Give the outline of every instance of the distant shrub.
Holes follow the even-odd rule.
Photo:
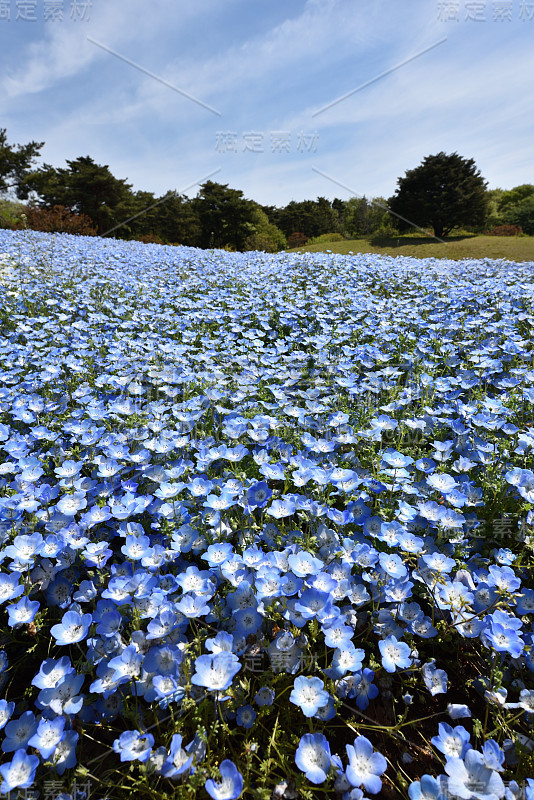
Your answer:
[[[20,203],[15,202],[3,199],[0,199],[0,228],[15,229],[17,226],[21,219],[21,214],[26,211],[26,206]]]
[[[382,242],[399,236],[399,232],[389,221],[385,221],[376,229],[372,233],[370,240],[371,244],[378,244]]]
[[[259,232],[252,234],[245,239],[244,246],[244,251],[260,251],[272,253],[276,252],[280,249],[277,242],[272,237],[267,234]]]
[[[324,243],[340,241],[344,241],[343,235],[337,232],[333,233],[326,233],[308,240],[306,244],[320,244]]]
[[[521,226],[512,224],[502,224],[496,226],[489,230],[484,231],[485,235],[500,236],[518,236],[523,235],[523,231]]]
[[[135,236],[135,240],[143,243],[152,244],[165,244],[158,235],[154,234],[140,234]]]
[[[14,227],[18,229],[26,227],[33,230],[50,233],[54,232],[74,234],[87,236],[96,235],[96,230],[91,219],[86,214],[77,214],[64,206],[56,205],[50,209],[29,206],[24,209],[25,225],[24,219],[20,219]]]
[[[308,241],[308,237],[304,233],[300,232],[293,232],[288,236],[287,240],[288,248],[293,248],[302,246]]]

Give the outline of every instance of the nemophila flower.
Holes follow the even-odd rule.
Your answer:
[[[406,577],[409,572],[399,556],[395,554],[383,553],[379,553],[379,562],[383,570],[389,575],[394,578],[399,579]]]
[[[49,707],[55,714],[77,714],[80,710],[83,704],[84,696],[78,694],[84,682],[84,676],[73,673],[68,674],[57,682],[54,687],[42,689],[36,701],[36,706],[41,709]]]
[[[185,689],[177,683],[177,680],[171,675],[155,675],[152,679],[152,688],[144,692],[144,697],[147,702],[151,702],[155,699],[161,708],[167,708],[169,701],[178,702],[182,699],[185,693]]]
[[[318,784],[323,783],[326,779],[331,763],[331,756],[329,742],[323,734],[305,734],[300,740],[298,749],[295,754],[295,763],[300,770],[305,773],[306,777],[311,783]]]
[[[104,523],[111,519],[112,515],[108,505],[100,506],[95,505],[88,510],[85,514],[81,515],[80,520],[80,524],[82,524],[90,529],[96,525]]]
[[[36,615],[39,610],[40,605],[39,601],[31,601],[28,596],[24,596],[15,604],[7,605],[6,609],[8,612],[8,625],[15,628],[23,624],[28,624],[34,621]]]
[[[399,548],[405,552],[418,555],[424,550],[424,540],[412,533],[403,533],[399,535],[398,540]]]
[[[12,545],[8,545],[3,551],[3,555],[25,565],[32,563],[35,556],[39,551],[43,545],[44,540],[41,534],[33,533],[35,534],[20,534],[15,537]]]
[[[315,589],[306,589],[301,594],[299,599],[295,604],[295,610],[299,612],[305,620],[312,619],[316,617],[321,621],[329,617],[332,610],[333,603],[333,599],[330,593],[322,592]]]
[[[212,779],[208,779],[205,784],[205,789],[213,800],[237,800],[241,795],[243,788],[243,780],[242,776],[233,762],[228,759],[224,759],[220,764],[219,769],[222,779],[219,783]]]
[[[255,582],[256,593],[259,599],[273,598],[278,596],[282,593],[281,584],[282,577],[280,571],[274,567],[261,566],[256,573]]]
[[[329,695],[328,701],[326,705],[319,708],[317,712],[313,716],[313,718],[321,721],[322,722],[327,722],[335,718],[336,714],[336,710],[334,698],[332,695]]]
[[[220,495],[210,494],[203,503],[203,507],[209,510],[213,510],[219,512],[232,507],[237,502],[234,497],[234,493],[225,492],[223,491]]]
[[[434,696],[440,693],[447,693],[447,674],[444,670],[436,668],[434,662],[428,662],[422,666],[422,673],[425,684],[432,696]]]
[[[296,509],[296,505],[294,501],[289,499],[276,499],[271,504],[266,511],[267,514],[276,518],[277,519],[282,519],[293,515]]]
[[[349,626],[339,621],[334,621],[326,627],[324,625],[322,629],[324,634],[325,644],[329,647],[343,649],[352,647],[352,639],[354,635],[354,630]]]
[[[207,561],[210,567],[216,567],[222,564],[226,560],[230,558],[233,554],[233,547],[231,543],[227,542],[222,542],[213,544],[208,547],[205,553],[202,554],[201,558]]]
[[[271,497],[273,493],[265,481],[261,481],[249,487],[247,494],[247,501],[250,506],[256,508],[264,508]]]
[[[144,657],[142,653],[137,650],[135,644],[130,644],[117,656],[110,659],[108,666],[114,670],[113,681],[128,680],[139,676],[141,670],[141,666]]]
[[[107,542],[104,541],[100,542],[89,542],[81,553],[87,566],[93,567],[103,568],[109,559],[113,555],[113,551],[108,547]]]
[[[324,682],[320,679],[316,677],[308,678],[304,676],[298,676],[294,681],[294,687],[289,697],[290,702],[298,706],[306,717],[311,717],[317,712],[319,708],[326,706],[328,702],[329,696],[328,692],[324,689]]]
[[[68,656],[64,656],[57,660],[49,658],[43,661],[40,666],[39,673],[32,679],[31,684],[41,689],[49,688],[53,688],[65,677],[69,674],[74,674],[75,670],[72,666]]]
[[[13,759],[9,762],[0,766],[0,773],[3,779],[0,789],[1,793],[7,795],[17,788],[29,788],[34,782],[36,770],[39,763],[39,757],[32,755],[28,755],[24,749],[18,749],[15,753]]]
[[[210,591],[211,586],[210,577],[211,573],[207,570],[199,570],[196,565],[190,565],[184,572],[180,572],[175,578],[177,585],[181,587],[184,593],[193,592],[197,594],[204,594]]]
[[[438,608],[459,611],[469,607],[473,602],[474,596],[463,583],[456,581],[450,582],[448,581],[438,585],[435,592],[436,603]]]
[[[87,501],[85,493],[81,492],[75,492],[71,494],[63,495],[56,505],[56,508],[58,512],[67,517],[73,517],[80,511],[87,507]]]
[[[48,605],[54,606],[58,606],[61,608],[65,608],[71,603],[72,583],[66,578],[60,574],[55,577],[49,584],[45,592],[45,595]]]
[[[204,595],[185,594],[175,605],[176,609],[187,618],[197,618],[208,615],[210,612],[210,608],[207,602],[209,598]]]
[[[236,724],[246,729],[251,728],[257,715],[256,712],[251,705],[246,705],[238,708],[236,712]]]
[[[316,574],[324,568],[324,563],[306,550],[301,550],[296,553],[293,553],[288,556],[288,566],[292,573],[298,577],[303,578]]]
[[[258,706],[271,705],[273,704],[275,696],[274,690],[269,687],[265,686],[260,688],[254,697],[254,701]]]
[[[24,592],[24,586],[18,583],[21,577],[21,572],[15,571],[8,574],[4,573],[0,573],[0,603],[17,598]]]
[[[331,678],[335,680],[350,672],[354,673],[359,671],[362,667],[363,658],[365,657],[365,653],[363,649],[355,649],[351,642],[349,646],[335,649],[331,667],[324,672]]]
[[[448,758],[454,756],[462,759],[464,755],[470,747],[470,735],[466,729],[461,726],[456,726],[454,729],[446,723],[440,723],[438,729],[438,736],[434,736],[431,741],[434,746]]]
[[[254,608],[249,608],[247,609],[239,609],[233,613],[233,619],[235,622],[235,627],[234,634],[237,638],[246,637],[257,633],[263,622],[263,617]]]
[[[379,752],[375,752],[371,743],[365,736],[358,736],[354,741],[354,745],[346,745],[346,749],[349,762],[346,771],[346,775],[351,785],[355,787],[363,786],[366,791],[372,794],[377,794],[382,789],[382,782],[379,776],[383,774],[387,768],[387,763],[385,758]]]
[[[426,482],[429,487],[438,491],[445,495],[457,487],[457,482],[453,477],[445,473],[434,473],[426,477]]]
[[[450,757],[447,761],[444,768],[448,776],[447,789],[451,794],[468,799],[487,800],[487,798],[502,798],[505,793],[505,788],[501,777],[498,772],[486,766],[482,753],[472,749],[466,752],[464,758]]]
[[[121,548],[121,552],[129,559],[134,560],[140,560],[147,555],[151,548],[150,539],[148,536],[136,536],[128,535],[126,538],[126,542]]]
[[[492,565],[489,567],[488,574],[487,583],[490,587],[493,586],[499,591],[513,593],[518,591],[521,586],[521,579],[515,575],[514,571],[508,566],[502,566]]]
[[[143,662],[143,668],[149,673],[155,673],[163,675],[176,674],[183,658],[182,652],[176,645],[170,644],[163,644],[161,645],[152,646],[144,658]]]
[[[397,580],[393,579],[388,581],[384,586],[384,595],[386,602],[396,603],[400,603],[404,601],[412,595],[413,582],[408,580]]]
[[[191,682],[196,685],[205,687],[210,691],[225,691],[231,685],[233,678],[241,668],[239,660],[233,653],[227,652],[220,652],[212,655],[202,655],[197,658],[195,662],[195,672],[191,678]]]
[[[470,709],[466,705],[462,704],[448,704],[447,708],[447,712],[451,718],[451,719],[456,720],[454,719],[468,718],[472,716]]]
[[[429,775],[423,775],[420,781],[416,781],[410,784],[408,789],[408,793],[410,800],[447,800],[448,794],[446,787],[439,778],[435,778]]]
[[[67,459],[58,466],[53,469],[57,477],[61,479],[65,479],[74,480],[80,473],[84,465],[84,461],[76,462],[70,459]]]
[[[412,662],[410,654],[411,651],[409,645],[404,642],[398,640],[393,634],[378,642],[382,658],[382,664],[385,670],[390,673],[394,672],[398,669],[406,669],[410,667]]]
[[[460,635],[466,638],[474,638],[478,637],[485,627],[485,622],[478,617],[477,616],[467,617],[463,613],[459,616],[463,621],[459,622],[455,622],[455,628]]]
[[[521,632],[522,622],[518,617],[511,613],[500,608],[498,608],[485,617],[485,621],[490,623],[492,625],[499,624],[506,628],[519,632]]]
[[[517,486],[517,489],[520,495],[529,503],[534,503],[534,473],[530,470],[522,470],[522,474],[520,482]]]
[[[204,645],[207,650],[212,653],[228,652],[232,653],[234,648],[234,636],[226,631],[219,631],[216,636],[205,640]]]
[[[354,676],[353,689],[349,693],[349,697],[354,697],[358,708],[363,711],[367,709],[371,700],[375,699],[379,693],[379,688],[373,683],[375,672],[370,669],[366,668],[361,672],[357,672]]]
[[[499,772],[504,771],[505,752],[501,749],[496,741],[492,739],[485,741],[482,750],[482,752],[485,765],[489,768]]]
[[[96,629],[97,634],[103,637],[111,637],[116,635],[121,628],[123,619],[121,613],[116,609],[112,609],[102,614],[102,615]]]
[[[516,630],[504,626],[504,625],[492,622],[491,626],[484,630],[483,634],[496,652],[507,652],[514,658],[518,658],[524,650],[525,644],[518,634]]]
[[[382,458],[387,464],[396,469],[401,469],[415,462],[412,458],[392,449],[388,448],[382,452]]]
[[[70,645],[81,641],[87,636],[92,620],[91,614],[86,614],[82,615],[75,611],[68,611],[63,615],[61,623],[51,627],[50,632],[56,640],[56,644],[61,645]]]
[[[522,689],[519,696],[519,701],[516,706],[519,707],[530,713],[534,713],[534,690],[526,689]]]
[[[9,702],[4,699],[0,700],[0,701],[0,730],[5,726],[11,717],[15,709],[15,702]]]
[[[190,746],[186,749],[183,749],[182,744],[183,740],[181,734],[173,734],[168,756],[163,763],[160,771],[163,776],[169,778],[174,779],[188,772],[192,765],[195,758],[195,753],[188,753]]]
[[[477,584],[476,590],[473,594],[473,602],[472,600],[473,609],[477,614],[493,606],[498,599],[499,595],[495,587],[491,587],[484,581],[482,581]]]
[[[18,719],[8,722],[5,728],[5,737],[2,743],[2,750],[5,752],[12,752],[21,748],[27,747],[29,740],[37,728],[37,723],[34,714],[30,709],[21,715]]]
[[[131,730],[122,732],[119,738],[114,741],[113,746],[113,752],[120,754],[121,762],[138,760],[142,763],[146,762],[151,754],[154,741],[153,735],[149,733],[143,733],[138,730]]]
[[[248,570],[242,557],[236,554],[234,554],[219,567],[221,576],[234,586],[237,587],[243,580],[251,580],[252,578],[250,571]]]
[[[52,720],[44,719],[40,720],[36,731],[27,743],[39,751],[43,759],[49,759],[56,747],[64,737],[65,731],[65,717],[59,716]]]
[[[516,603],[516,612],[521,616],[528,614],[534,614],[534,589],[527,589],[523,588],[520,592],[514,592],[514,599]]]

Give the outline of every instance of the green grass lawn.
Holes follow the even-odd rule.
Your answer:
[[[435,257],[453,259],[486,258],[497,259],[504,258],[511,261],[534,261],[534,236],[505,237],[465,234],[449,237],[442,243],[430,237],[415,235],[408,235],[378,241],[369,237],[341,241],[327,242],[293,249],[289,252],[317,252],[329,250],[335,253],[345,254],[354,253],[374,253],[395,256],[413,256],[422,258]]]

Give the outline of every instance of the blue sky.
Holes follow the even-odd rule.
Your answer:
[[[44,141],[43,161],[63,167],[66,159],[89,155],[134,186],[161,195],[171,188],[194,196],[206,177],[242,190],[246,196],[268,206],[321,196],[348,199],[351,194],[388,197],[395,192],[397,178],[420,163],[425,156],[443,151],[474,159],[490,188],[507,188],[534,180],[532,132],[534,128],[534,2],[502,0],[443,2],[432,0],[152,0],[94,0],[90,3],[69,0],[0,0],[0,126],[7,129],[9,143]]]

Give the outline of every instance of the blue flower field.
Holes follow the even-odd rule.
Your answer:
[[[2,797],[49,800],[298,799],[521,800],[534,799],[534,263],[422,260],[368,255],[234,253],[57,234],[0,230],[0,732]]]

